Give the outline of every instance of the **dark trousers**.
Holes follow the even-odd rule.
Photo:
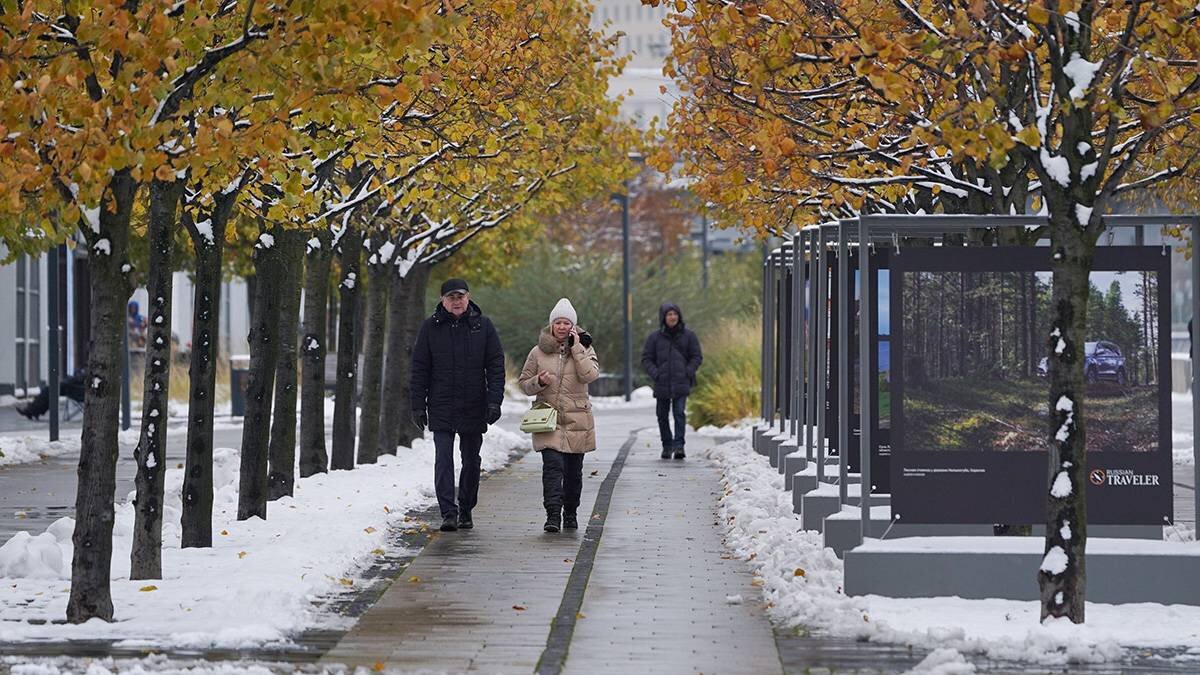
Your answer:
[[[686,406],[687,396],[671,399],[658,397],[656,410],[661,439],[663,448],[684,448],[686,428]],[[675,430],[673,435],[669,423],[669,418],[673,414]]]
[[[454,458],[453,456],[455,432],[445,431],[434,431],[435,455],[434,477],[436,494],[440,511],[443,518],[456,517],[460,511],[469,513],[477,503],[481,469],[480,453],[483,437],[482,433],[458,433],[462,466],[458,481],[457,506],[455,500]]]
[[[580,453],[563,453],[556,450],[548,449],[541,451],[543,462],[542,472],[544,507],[549,508],[561,507],[568,513],[575,513],[580,503],[582,485],[582,471],[584,455]]]

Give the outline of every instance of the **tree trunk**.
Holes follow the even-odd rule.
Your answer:
[[[268,444],[275,375],[279,354],[279,299],[281,267],[278,242],[282,233],[276,228],[269,232],[264,228],[255,247],[254,258],[256,285],[249,338],[250,359],[246,395],[246,403],[241,452],[238,521],[256,517],[266,519],[268,472]]]
[[[392,287],[388,310],[388,340],[381,419],[380,454],[395,454],[398,446],[409,446],[422,435],[411,419],[411,405],[409,385],[412,349],[421,324],[425,317],[424,298],[431,268],[428,264],[417,264],[412,266],[404,277],[394,274],[391,278]]]
[[[280,318],[278,331],[279,357],[276,373],[274,410],[269,445],[268,501],[292,495],[295,481],[297,407],[297,336],[304,251],[306,235],[305,231],[293,229],[281,232],[279,253],[281,268],[279,278],[281,286],[278,293]]]
[[[149,323],[147,334],[141,428],[139,441],[134,453],[137,468],[135,478],[136,496],[134,502],[135,520],[131,559],[130,580],[162,579],[162,512],[164,497],[165,451],[171,360],[172,253],[175,231],[178,225],[178,207],[183,188],[183,181],[165,182],[154,180],[150,187],[150,203],[147,236],[149,248],[149,266],[146,286],[149,296]]]
[[[198,228],[185,211],[183,220],[189,232],[195,256],[192,340],[189,369],[190,391],[181,523],[182,529],[181,547],[212,547],[213,471],[213,424],[219,343],[220,302],[224,232],[237,200],[237,191],[214,194],[214,209]]]
[[[331,469],[352,469],[355,464],[355,419],[357,379],[356,326],[356,316],[361,286],[360,262],[363,236],[352,224],[348,223],[337,248],[341,270],[338,330],[337,371],[333,425],[331,463]]]
[[[94,618],[111,621],[113,614],[110,584],[122,374],[121,358],[127,301],[132,289],[126,274],[132,209],[138,187],[128,170],[120,170],[114,175],[105,194],[108,202],[99,209],[99,232],[87,235],[91,244],[89,255],[92,284],[90,289],[91,335],[76,496],[71,585],[66,615],[69,622],[79,624]]]
[[[332,236],[327,228],[322,228],[309,239],[306,249],[307,260],[304,297],[302,357],[302,375],[300,429],[300,476],[305,477],[328,471],[328,458],[325,442],[325,412],[326,311],[328,306],[329,279],[332,257]]]
[[[1086,479],[1087,474],[1083,369],[1090,273],[1094,251],[1094,241],[1088,241],[1076,223],[1072,207],[1050,210],[1053,255],[1052,274],[1051,333],[1048,341],[1050,431],[1050,490],[1047,500],[1047,525],[1044,561],[1038,573],[1042,617],[1067,617],[1074,623],[1083,623],[1086,585],[1085,551],[1087,535]]]
[[[390,246],[385,232],[377,232],[372,237],[370,257],[368,263],[368,292],[364,336],[365,341],[359,428],[358,463],[375,463],[379,453],[380,427],[380,413],[384,360],[384,346],[387,339],[386,326],[389,285],[394,267],[391,263],[390,248],[380,249],[386,245]]]

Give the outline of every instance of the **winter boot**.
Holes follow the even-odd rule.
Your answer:
[[[471,511],[461,511],[458,518],[458,529],[473,529],[473,521]]]
[[[546,507],[547,519],[544,527],[544,531],[550,533],[556,533],[560,531],[561,517],[561,507]]]
[[[439,529],[443,532],[453,532],[458,530],[457,520],[457,516],[451,516],[443,519],[442,523]]]
[[[681,460],[685,458],[685,453],[684,448],[681,446],[674,449],[674,459]]]
[[[661,453],[661,459],[671,459],[672,450],[670,446],[664,446]]]
[[[578,524],[576,512],[573,510],[570,511],[564,510],[563,515],[563,530],[574,530],[578,529]]]

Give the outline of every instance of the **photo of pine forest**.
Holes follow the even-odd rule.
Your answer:
[[[906,272],[903,277],[903,375],[904,447],[909,450],[959,450],[1028,451],[1045,449],[1049,433],[1047,362],[1051,273],[1047,272],[938,272]],[[1093,272],[1088,319],[1085,370],[1087,389],[1085,420],[1088,451],[1155,451],[1158,444],[1158,380],[1158,361],[1158,274],[1152,271]]]

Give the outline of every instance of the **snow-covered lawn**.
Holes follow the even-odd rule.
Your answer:
[[[82,625],[35,624],[30,621],[62,621],[69,591],[72,521],[65,517],[37,536],[19,532],[0,549],[0,642],[49,639],[112,638],[134,645],[188,647],[237,647],[281,642],[307,627],[339,625],[346,620],[316,612],[312,599],[356,584],[356,574],[389,549],[389,528],[405,528],[410,519],[406,514],[433,504],[433,442],[419,439],[412,449],[401,448],[397,456],[383,456],[378,463],[298,480],[294,496],[268,504],[268,519],[237,522],[238,451],[224,447],[215,451],[214,546],[210,549],[179,549],[182,469],[167,470],[164,520],[163,581],[132,581],[128,578],[134,514],[128,498],[116,508],[112,584],[116,621],[110,624],[95,620]],[[485,436],[482,459],[485,472],[504,467],[516,449],[526,445],[527,438],[493,427]]]
[[[782,476],[753,450],[748,438],[719,445],[709,453],[723,470],[726,491],[719,508],[727,530],[727,545],[750,565],[760,582],[772,619],[779,624],[836,636],[982,654],[994,659],[1031,661],[1052,666],[1076,662],[1104,662],[1119,659],[1126,648],[1180,647],[1200,651],[1200,607],[1155,604],[1087,605],[1087,623],[1079,627],[1065,620],[1040,624],[1038,603],[1003,600],[966,600],[957,598],[897,599],[874,596],[848,597],[842,593],[843,565],[830,549],[824,549],[820,533],[802,530],[799,517],[792,512],[792,495],[782,489]],[[927,665],[947,664],[956,669],[951,652],[942,652]]]

